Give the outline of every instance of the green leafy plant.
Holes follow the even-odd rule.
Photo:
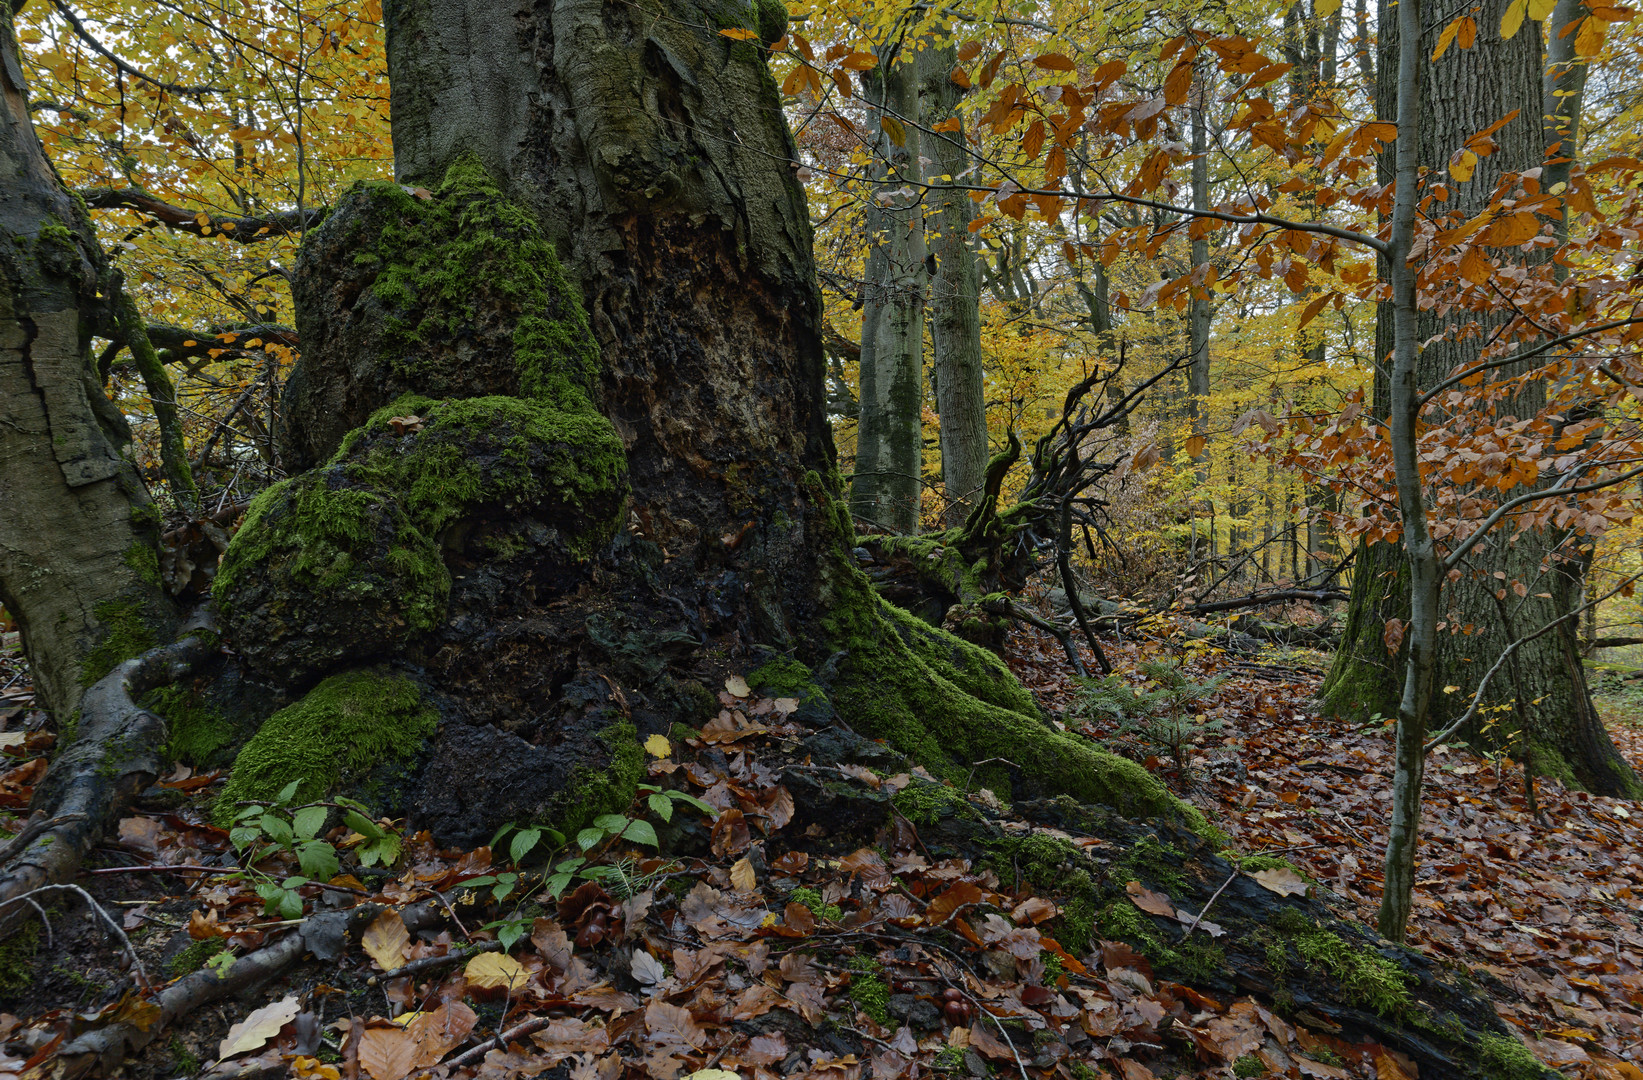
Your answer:
[[[1188,678],[1174,659],[1144,662],[1139,669],[1149,683],[1140,690],[1134,689],[1119,675],[1083,682],[1077,708],[1082,715],[1092,718],[1105,716],[1118,721],[1118,735],[1138,741],[1144,749],[1166,753],[1175,763],[1184,782],[1191,782],[1191,745],[1195,740],[1221,730],[1220,720],[1198,720],[1198,707],[1224,683],[1225,675],[1199,683]]]

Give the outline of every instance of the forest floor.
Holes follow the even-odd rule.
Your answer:
[[[344,825],[326,833],[342,861],[326,887],[299,881],[296,851],[272,850],[252,877],[232,876],[234,846],[204,813],[222,778],[177,771],[95,853],[77,883],[123,928],[126,942],[106,932],[78,895],[41,900],[43,917],[0,949],[0,1075],[175,1077],[510,1077],[879,1080],[912,1074],[1046,1079],[1272,1076],[1399,1080],[1419,1073],[1402,1055],[1278,1015],[1256,998],[1206,994],[1155,975],[1146,957],[1115,941],[1070,956],[1053,936],[1067,911],[983,852],[942,849],[903,795],[931,790],[921,775],[849,762],[790,716],[797,703],[756,699],[733,677],[720,696],[722,712],[692,739],[651,746],[651,783],[689,794],[717,810],[711,818],[680,800],[636,804],[675,857],[663,861],[612,834],[592,849],[592,863],[615,868],[597,880],[574,879],[557,902],[541,896],[542,877],[512,872],[503,850],[440,851],[423,835],[408,836],[392,871],[366,865],[371,838]],[[1572,1079],[1643,1080],[1643,945],[1643,807],[1537,784],[1542,822],[1527,812],[1520,769],[1449,747],[1438,752],[1430,768],[1412,945],[1433,957],[1470,966],[1534,1054]],[[1135,756],[1206,812],[1245,851],[1280,855],[1373,926],[1391,768],[1389,732],[1321,719],[1311,703],[1325,657],[1279,650],[1244,659],[1203,650],[1182,664],[1194,680],[1226,679],[1190,712],[1190,775],[1146,736],[1085,713],[1058,645],[1029,631],[1012,639],[1009,662],[1060,721]],[[330,962],[309,958],[234,999],[209,1001],[160,1030],[157,988],[201,985],[227,957],[259,956],[324,913],[353,909],[365,933]],[[51,744],[14,659],[0,654],[0,751],[15,759],[0,775],[0,806],[21,817]],[[123,1064],[67,1054],[85,1036],[121,1024],[147,1045]],[[1619,697],[1604,700],[1621,751],[1643,768],[1643,706]],[[969,804],[1005,835],[1040,831],[984,792]],[[1137,686],[1140,662],[1170,653],[1163,643],[1109,644],[1109,655]],[[450,919],[423,929],[414,912],[436,893]],[[139,990],[133,952],[152,983]],[[1139,889],[1137,906],[1169,901]]]

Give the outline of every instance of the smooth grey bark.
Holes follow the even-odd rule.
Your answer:
[[[1543,180],[1543,190],[1554,190],[1559,183],[1567,184],[1572,167],[1578,155],[1579,126],[1590,65],[1574,51],[1577,32],[1562,33],[1573,23],[1590,15],[1584,0],[1559,0],[1546,24],[1546,52],[1543,85],[1545,108],[1545,138],[1548,154]],[[1566,235],[1567,212],[1565,207],[1560,232]],[[1559,275],[1566,274],[1566,269],[1558,266]]]
[[[899,48],[885,48],[878,68],[867,78],[868,100],[882,124],[875,150],[885,166],[884,182],[873,194],[877,212],[868,219],[877,227],[869,242],[883,256],[869,265],[878,274],[867,281],[868,298],[863,310],[863,339],[872,341],[872,374],[863,380],[857,462],[851,489],[851,510],[858,518],[898,533],[918,532],[922,468],[923,341],[927,270],[923,194],[915,185],[921,182],[918,61]],[[899,144],[890,132],[901,132]]]
[[[1395,115],[1399,135],[1394,146],[1396,191],[1386,253],[1393,329],[1388,412],[1398,500],[1410,585],[1410,615],[1405,636],[1407,654],[1396,728],[1395,768],[1391,815],[1384,864],[1384,889],[1378,917],[1378,932],[1397,943],[1404,940],[1411,908],[1419,830],[1428,712],[1435,675],[1440,574],[1437,548],[1429,531],[1419,468],[1418,432],[1421,350],[1415,267],[1409,265],[1419,201],[1419,173],[1422,160],[1422,56],[1420,0],[1397,0],[1398,40]]]
[[[973,215],[968,192],[953,186],[941,186],[940,177],[957,177],[972,165],[961,126],[957,131],[923,134],[936,182],[927,200],[926,227],[934,266],[929,302],[941,451],[942,475],[946,498],[945,521],[950,526],[962,526],[981,496],[989,457],[980,326],[980,272],[969,226]],[[956,48],[950,46],[923,50],[923,125],[929,129],[956,117],[956,107],[964,92],[950,78],[956,62]]]
[[[40,700],[62,723],[77,709],[83,690],[119,662],[155,643],[172,614],[157,575],[158,517],[136,470],[124,453],[131,434],[121,413],[104,393],[89,349],[93,333],[114,337],[119,283],[95,240],[90,220],[56,177],[31,124],[11,13],[7,4],[0,15],[0,182],[0,522],[0,601],[18,622]]]

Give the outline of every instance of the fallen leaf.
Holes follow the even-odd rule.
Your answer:
[[[426,1068],[436,1064],[450,1051],[465,1040],[477,1024],[478,1017],[474,1010],[461,1001],[445,1003],[431,1012],[421,1014],[405,1028],[414,1044],[414,1068]]]
[[[358,1055],[359,1062],[373,1080],[401,1080],[416,1067],[417,1042],[405,1029],[397,1027],[366,1028],[361,1038]]]
[[[645,740],[644,748],[650,755],[659,759],[668,757],[672,753],[672,748],[668,739],[660,734],[653,734]]]
[[[1176,911],[1168,897],[1161,893],[1148,889],[1137,881],[1129,881],[1126,886],[1126,891],[1135,905],[1147,913],[1168,918],[1176,918]]]
[[[528,976],[518,961],[503,953],[487,952],[475,956],[468,961],[464,973],[470,985],[486,990],[505,989],[512,991],[522,988],[528,980]]]
[[[1255,881],[1270,891],[1282,896],[1305,895],[1309,887],[1308,881],[1295,871],[1286,867],[1281,867],[1255,871],[1249,874]]]
[[[726,678],[724,686],[727,692],[735,697],[742,698],[749,696],[750,690],[746,680],[738,675],[733,675]]]
[[[735,861],[730,870],[730,880],[733,887],[738,890],[750,892],[757,889],[757,877],[750,860],[745,856]]]
[[[293,1020],[301,1010],[296,995],[291,995],[254,1011],[240,1022],[230,1027],[226,1037],[219,1043],[218,1056],[219,1060],[245,1053],[261,1048],[278,1033],[283,1026]]]
[[[399,911],[390,909],[382,911],[361,936],[361,947],[383,971],[395,969],[403,963],[409,942],[409,935]]]
[[[666,973],[663,965],[647,952],[641,949],[636,949],[633,954],[630,966],[630,973],[635,980],[646,986],[660,986],[666,979]]]

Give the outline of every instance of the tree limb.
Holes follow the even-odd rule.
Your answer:
[[[187,232],[202,236],[218,236],[240,243],[248,244],[301,232],[319,223],[330,210],[326,207],[288,210],[261,216],[240,216],[212,215],[203,211],[193,211],[167,203],[137,188],[91,188],[78,192],[88,207],[100,209],[128,209],[144,214],[173,230]]]

